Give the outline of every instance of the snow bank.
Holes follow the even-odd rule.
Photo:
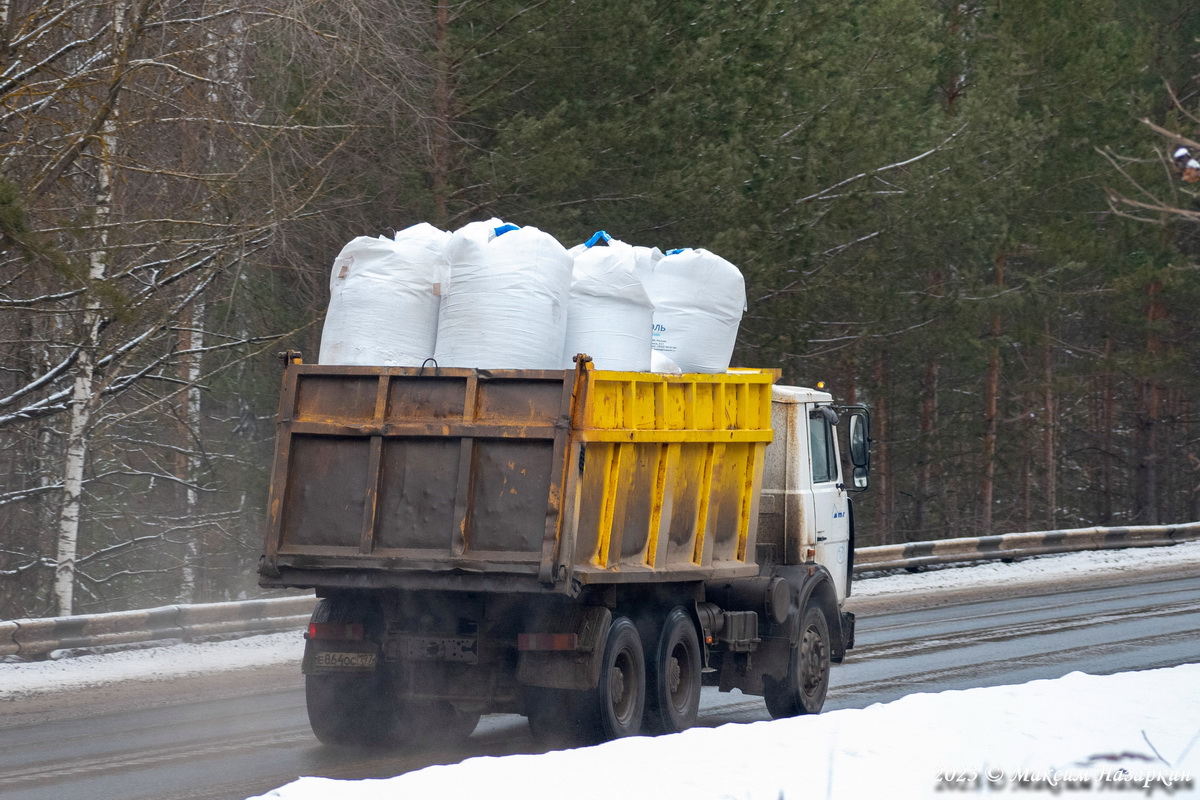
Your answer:
[[[0,701],[67,690],[82,689],[125,682],[167,680],[180,677],[285,664],[298,665],[303,655],[302,631],[248,637],[230,641],[195,644],[180,644],[39,662],[0,663]]]
[[[1090,551],[1033,557],[1010,563],[998,561],[974,565],[963,565],[940,567],[917,573],[905,573],[869,578],[856,578],[853,585],[853,597],[869,597],[995,585],[1009,586],[1083,577],[1195,566],[1200,569],[1200,540],[1169,546]]]
[[[613,798],[779,800],[783,798],[922,798],[971,793],[1042,795],[1132,790],[1144,796],[1195,796],[1200,768],[1200,664],[1099,677],[1081,673],[1021,685],[912,695],[891,703],[785,720],[695,729],[671,736],[619,740],[595,747],[535,755],[472,758],[456,765],[434,766],[389,779],[354,781],[305,777],[260,797],[290,800],[390,800],[421,797],[487,797],[493,800],[584,800]]]

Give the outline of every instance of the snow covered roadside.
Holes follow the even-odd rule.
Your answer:
[[[178,644],[37,662],[20,662],[0,663],[0,702],[68,690],[99,687],[119,683],[143,681],[164,681],[192,675],[208,675],[216,672],[250,669],[285,664],[299,665],[303,652],[303,639],[299,631],[247,637],[235,640],[197,644]]]
[[[239,670],[299,663],[304,646],[299,632],[254,636],[236,640],[198,644],[181,644],[31,663],[14,662],[0,663],[0,701],[73,689],[100,686],[131,681],[158,681],[225,670]],[[856,580],[853,597],[862,599],[917,592],[945,591],[994,584],[1008,587],[1113,571],[1139,571],[1192,566],[1200,571],[1200,541],[1166,547],[1084,552],[1032,558],[1014,563],[997,562]]]
[[[657,800],[775,800],[807,797],[846,800],[881,797],[902,800],[972,793],[1038,796],[1117,791],[1124,796],[1200,796],[1200,665],[1192,665],[1099,677],[1080,673],[1022,685],[911,695],[895,702],[801,718],[697,729],[669,736],[620,740],[589,748],[532,755],[472,758],[456,765],[430,767],[387,779],[352,781],[305,777],[254,800],[389,800],[432,797],[484,797],[494,800],[653,798]]]
[[[902,573],[855,580],[853,590],[854,597],[877,597],[898,594],[976,588],[990,583],[1008,588],[1050,581],[1061,581],[1103,574],[1135,573],[1188,568],[1200,569],[1200,540],[1169,546],[1101,550],[1033,557],[1010,563],[995,561],[968,566],[946,566],[915,573]]]

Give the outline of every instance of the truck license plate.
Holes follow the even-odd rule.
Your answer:
[[[317,652],[315,656],[315,666],[319,668],[340,669],[375,669],[378,655],[374,652]]]
[[[425,660],[459,662],[472,665],[478,663],[478,642],[476,638],[462,637],[432,637],[403,635],[389,639],[387,646],[387,656],[389,660]]]

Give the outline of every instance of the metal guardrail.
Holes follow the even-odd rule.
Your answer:
[[[859,574],[894,569],[911,569],[936,565],[994,560],[1011,560],[1031,556],[1092,550],[1171,545],[1200,538],[1200,522],[1172,525],[1116,527],[1101,527],[1006,534],[973,538],[962,538],[881,546],[855,549],[854,573]]]
[[[205,604],[173,605],[150,609],[64,617],[0,621],[0,656],[15,656],[26,659],[42,658],[57,650],[80,648],[103,648],[169,640],[195,641],[208,638],[301,629],[309,620],[316,598],[305,596]]]
[[[31,659],[42,658],[57,650],[126,646],[165,640],[193,641],[207,638],[302,629],[309,617],[316,599],[312,595],[222,603],[166,606],[151,609],[65,617],[0,621],[0,655]],[[860,548],[855,551],[855,574],[955,563],[1016,559],[1030,556],[1090,550],[1169,545],[1200,538],[1200,522],[1179,525],[1091,528],[1008,534]]]

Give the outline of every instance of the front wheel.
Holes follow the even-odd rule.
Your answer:
[[[788,672],[785,680],[764,684],[766,705],[771,717],[777,719],[821,712],[828,689],[830,673],[830,637],[827,619],[821,608],[815,605],[808,605],[803,614],[799,639],[791,649]]]

